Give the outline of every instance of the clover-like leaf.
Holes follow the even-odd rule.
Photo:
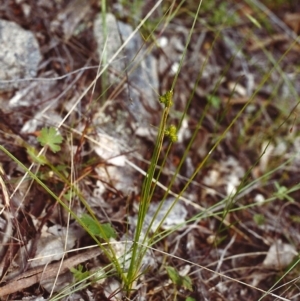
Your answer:
[[[60,151],[61,147],[60,146],[61,142],[62,144],[63,138],[57,131],[56,128],[52,127],[48,128],[42,128],[40,135],[37,139],[40,143],[43,146],[48,145],[51,150],[55,153],[55,152]]]
[[[83,280],[90,276],[90,272],[88,271],[83,271],[83,266],[81,265],[79,265],[77,269],[72,267],[71,266],[70,270],[73,274],[75,278],[78,282]]]

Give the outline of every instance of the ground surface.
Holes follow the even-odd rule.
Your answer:
[[[298,2],[214,1],[204,1],[176,80],[176,73],[188,39],[199,1],[184,1],[182,7],[178,2],[164,1],[140,32],[157,67],[158,77],[157,98],[170,89],[175,78],[173,104],[168,121],[179,126],[182,114],[186,110],[178,135],[178,140],[167,154],[169,140],[163,141],[160,164],[167,158],[159,181],[162,187],[168,186],[182,159],[182,166],[171,188],[173,195],[168,195],[166,204],[184,189],[183,197],[157,232],[169,234],[156,243],[146,257],[147,273],[139,278],[129,299],[136,300],[261,300],[299,300],[298,266],[299,234],[299,125],[300,62],[299,56],[300,8]],[[96,78],[99,59],[93,26],[101,7],[97,1],[5,1],[0,7],[0,18],[14,22],[33,33],[38,41],[42,57],[37,77],[54,79],[32,87],[33,80],[25,87],[0,94],[0,144],[27,167],[34,163],[33,172],[77,216],[87,213],[83,201],[87,202],[101,223],[108,223],[116,230],[116,241],[132,240],[144,176],[128,162],[146,171],[149,165],[163,108],[158,105],[155,109],[147,107],[147,99],[142,98],[140,111],[132,110],[130,91],[136,88],[129,71],[121,75],[117,69],[108,68],[107,81],[101,79],[85,94],[85,90]],[[43,300],[69,286],[69,300],[120,300],[123,294],[115,295],[113,291],[122,291],[118,277],[111,277],[75,292],[73,273],[68,272],[70,268],[93,272],[108,264],[107,258],[96,248],[87,251],[80,249],[96,244],[47,190],[28,176],[18,185],[25,173],[24,169],[2,151],[0,155],[2,203],[0,220],[1,232],[0,264],[1,273],[0,296],[5,300]],[[55,153],[48,149],[44,154],[48,160],[42,162],[28,152],[28,144],[38,151],[42,148],[37,140],[43,127],[57,126],[68,115],[59,131],[64,140],[59,151]],[[108,9],[123,22],[134,26],[152,9],[154,1],[148,1],[136,12],[113,1]],[[154,193],[145,223],[148,227],[165,190],[159,187]],[[182,274],[179,282],[171,281],[165,266],[173,267]],[[30,87],[13,109],[9,104],[15,95]],[[99,136],[103,137],[99,144],[108,146],[108,154],[91,141]],[[165,15],[169,8],[177,13],[169,20]],[[161,207],[158,221],[166,214],[167,208]],[[136,134],[147,124],[150,132]],[[28,263],[29,258],[43,257],[36,263]],[[65,249],[74,251],[66,254],[60,262]],[[56,275],[61,275],[57,282],[53,284]],[[177,231],[174,226],[184,223]]]

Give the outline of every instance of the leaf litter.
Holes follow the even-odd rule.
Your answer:
[[[179,225],[184,225],[155,246],[156,250],[146,253],[144,267],[153,267],[135,286],[138,300],[168,299],[176,294],[181,301],[187,297],[196,299],[256,300],[262,295],[259,291],[190,264],[185,264],[182,260],[186,259],[203,266],[218,267],[218,271],[265,291],[270,289],[282,270],[291,264],[297,254],[299,223],[296,218],[299,212],[299,204],[290,200],[298,197],[297,183],[298,153],[297,121],[291,122],[288,115],[294,107],[297,116],[296,97],[299,93],[299,78],[296,67],[295,45],[280,64],[281,71],[275,70],[241,117],[234,125],[185,193],[185,197],[203,207],[208,208],[225,200],[221,205],[227,214],[220,220],[208,214],[204,219],[194,207],[178,202],[160,226],[160,222],[175,199],[168,197],[152,224],[152,232],[169,230]],[[75,109],[65,124],[69,129],[59,129],[65,144],[73,139],[74,146],[80,144],[82,138],[74,131],[71,138],[70,128],[84,131],[95,140],[72,150],[72,154],[78,151],[82,157],[76,163],[76,172],[82,177],[78,187],[86,199],[90,201],[99,221],[111,223],[119,232],[116,241],[120,258],[127,262],[136,223],[136,216],[142,179],[138,172],[127,165],[128,159],[146,171],[151,154],[159,112],[156,91],[168,91],[186,42],[189,28],[188,19],[179,18],[159,36],[165,41],[137,67],[138,71],[124,75],[120,62],[126,66],[145,58],[147,49],[138,34],[135,42],[139,48],[128,49],[114,62],[109,71],[110,83],[108,105],[102,109],[92,105],[92,94],[88,94]],[[281,30],[271,17],[271,25],[275,33],[269,39],[266,31],[254,29],[247,23],[239,22],[236,28],[223,28],[220,37],[213,39],[215,33],[205,25],[198,28],[191,38],[191,42],[174,90],[174,110],[171,114],[172,121],[178,121],[178,112],[182,112],[199,74],[199,68],[203,69],[185,123],[186,133],[180,132],[180,138],[166,163],[166,170],[174,172],[201,115],[205,115],[195,145],[188,153],[184,167],[175,183],[174,191],[179,192],[196,167],[240,110],[240,106],[247,102],[264,76],[263,70],[272,70],[272,61],[267,59],[262,47],[270,51],[277,62],[287,48],[290,34],[289,29]],[[56,126],[84,89],[96,75],[95,69],[86,70],[77,78],[71,75],[61,80],[54,80],[58,76],[87,66],[97,65],[103,49],[97,49],[97,42],[90,20],[95,20],[99,8],[93,0],[81,10],[79,1],[74,0],[68,5],[62,1],[51,1],[51,11],[43,1],[39,1],[35,10],[29,10],[17,20],[37,35],[43,59],[38,72],[38,78],[54,77],[47,88],[45,83],[34,82],[13,92],[1,93],[1,106],[8,121],[17,129],[26,134],[25,139],[37,148],[36,137],[42,128]],[[13,233],[6,244],[13,246],[13,241],[23,241],[16,253],[23,258],[18,267],[27,266],[27,260],[32,257],[45,257],[40,265],[53,264],[48,261],[59,260],[62,253],[76,246],[89,246],[93,242],[80,232],[66,234],[66,215],[37,185],[31,184],[32,192],[22,195],[22,215],[12,205],[10,209],[14,218]],[[120,281],[110,278],[97,291],[81,289],[89,296],[89,300],[105,298],[117,300],[122,298]],[[31,163],[22,148],[14,144],[12,126],[0,124],[0,142],[25,163]],[[5,184],[11,195],[17,180],[25,173],[1,153],[0,158],[7,177]],[[191,295],[178,279],[175,283],[160,269],[165,259],[175,270],[173,274],[190,277],[193,285]],[[63,190],[61,180],[44,167],[36,171],[56,193]],[[113,15],[108,15],[112,20],[117,49],[122,41],[117,30],[123,29],[123,41],[133,31],[128,24],[117,22]],[[161,200],[162,191],[158,190],[150,204],[144,227],[149,227]],[[34,223],[36,218],[49,225],[45,229],[62,229],[48,236],[35,225],[31,225],[32,234],[19,230],[27,224]],[[11,291],[12,298],[25,299],[26,294],[48,295],[36,286],[28,286],[18,293]],[[53,164],[71,165],[70,154],[61,154],[56,147],[57,154],[48,158]],[[279,290],[283,281],[277,283],[279,297],[290,299],[298,293],[296,285],[287,292]],[[1,232],[8,233],[12,218],[1,214]],[[275,171],[267,181],[261,177],[286,160],[290,160],[282,170]],[[30,240],[36,235],[41,235],[34,252],[28,254]],[[295,32],[299,29],[292,21],[297,17],[286,14],[285,21]],[[10,7],[7,12],[1,11],[1,17],[7,19],[18,12]],[[74,196],[73,210],[82,214],[80,203]],[[170,173],[165,172],[160,180],[166,187],[170,179]],[[104,260],[99,256],[86,262],[92,265]],[[65,278],[58,286],[59,290],[73,278]],[[13,266],[17,261],[5,259],[4,265]],[[257,214],[264,215],[263,224],[258,225]],[[297,280],[292,270],[286,280]],[[41,286],[49,292],[54,282]],[[49,21],[50,29],[40,21],[43,17]],[[199,215],[191,224],[185,224],[193,215]],[[243,260],[233,262],[230,258],[239,255]],[[276,127],[280,120],[287,120],[283,127]],[[240,183],[249,185],[245,191],[240,189]],[[256,160],[265,149],[264,154],[256,166]],[[205,106],[213,100],[213,105],[206,111]],[[243,38],[250,33],[254,34],[248,41]],[[164,259],[160,250],[170,253]],[[70,169],[66,167],[63,174],[70,175]],[[269,295],[264,298],[272,301],[275,296]],[[187,272],[181,275],[180,271],[186,267]],[[290,80],[295,88],[291,93]],[[251,7],[243,3],[253,15]],[[40,212],[34,212],[35,207],[40,207]],[[258,39],[264,39],[266,43],[259,43]],[[256,251],[262,255],[251,256]],[[35,18],[36,22],[29,22],[30,18]],[[158,72],[153,66],[158,63]],[[13,250],[5,247],[6,253]],[[69,149],[62,145],[62,151]],[[101,37],[101,29],[96,33]],[[2,241],[7,238],[1,234]]]

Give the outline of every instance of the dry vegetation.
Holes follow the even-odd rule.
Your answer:
[[[99,60],[93,26],[95,17],[101,10],[101,2],[96,0],[44,1],[10,1],[0,4],[0,18],[12,21],[34,33],[38,41],[42,56],[37,77],[54,80],[40,82],[37,89],[34,81],[28,81],[20,104],[12,108],[8,105],[18,90],[0,93],[0,144],[28,168],[36,175],[35,181],[8,153],[0,152],[0,213],[0,296],[5,300],[40,300],[53,298],[67,286],[66,296],[58,295],[65,300],[175,300],[299,300],[299,278],[298,250],[300,245],[299,166],[300,127],[299,118],[300,69],[299,50],[300,14],[295,12],[300,8],[296,1],[216,1],[204,0],[197,18],[198,1],[164,1],[139,31],[147,48],[153,55],[158,72],[157,107],[148,109],[147,98],[140,98],[143,111],[129,109],[131,93],[137,83],[130,81],[130,69],[121,74],[113,66],[92,86],[98,72]],[[87,249],[96,243],[78,224],[75,218],[87,213],[87,204],[100,222],[111,226],[117,233],[112,247],[121,256],[126,248],[118,242],[133,240],[144,175],[152,156],[163,108],[159,106],[158,98],[174,85],[173,104],[167,122],[179,126],[178,141],[171,146],[167,138],[162,145],[158,166],[164,166],[159,177],[160,186],[155,189],[144,226],[148,228],[167,187],[173,182],[166,204],[182,193],[180,200],[163,224],[154,223],[154,233],[143,263],[144,269],[129,293],[124,291],[119,277],[109,265],[109,260],[98,247]],[[106,7],[120,20],[136,27],[153,6],[155,1],[136,1],[136,12],[125,0],[121,10],[117,0]],[[49,147],[44,150],[45,161],[40,161],[28,151],[29,145],[38,151],[42,148],[38,141],[42,127],[59,126],[59,133],[64,139],[60,150],[54,153]],[[107,136],[101,143],[113,150],[107,153],[95,144],[99,127]],[[144,118],[150,132],[136,135],[137,128],[142,129]],[[70,250],[63,256],[45,257],[56,251],[62,252]],[[161,206],[158,221],[165,217],[167,209]],[[27,260],[37,257],[44,257],[36,265]],[[103,279],[99,281],[85,279],[89,274]],[[101,276],[92,274],[103,268]],[[195,28],[189,34],[196,17]],[[45,183],[47,190],[36,179]],[[30,130],[24,131],[25,123]]]

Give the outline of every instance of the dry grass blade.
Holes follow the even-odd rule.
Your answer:
[[[2,214],[4,209],[7,208],[9,208],[10,204],[10,199],[8,190],[3,179],[3,177],[5,174],[2,167],[0,165],[0,185],[2,190],[2,194],[4,201],[4,206],[0,212],[0,216]]]

